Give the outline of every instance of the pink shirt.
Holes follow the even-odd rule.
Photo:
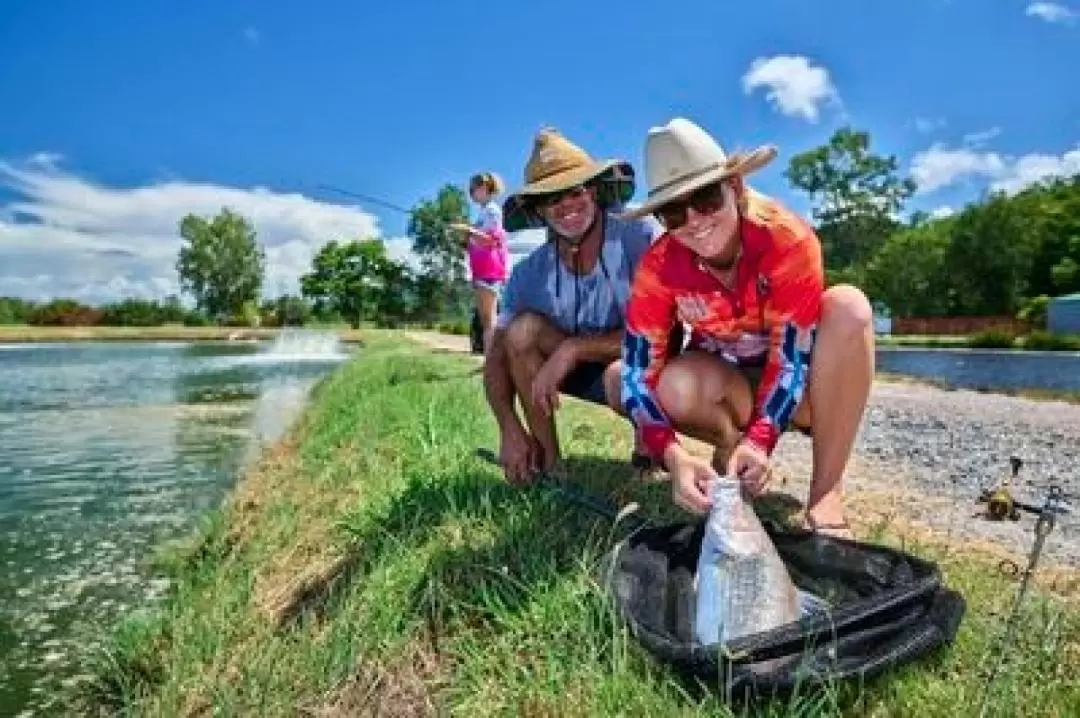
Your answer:
[[[508,275],[509,256],[508,249],[508,236],[502,225],[502,210],[495,201],[491,200],[481,208],[479,218],[473,225],[493,240],[493,244],[487,245],[480,239],[471,235],[467,247],[470,270],[472,279],[486,281],[505,281]]]

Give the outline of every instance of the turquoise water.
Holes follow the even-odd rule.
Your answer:
[[[120,614],[161,594],[168,583],[148,571],[145,562],[160,542],[188,535],[202,513],[219,505],[240,471],[293,422],[313,384],[346,356],[333,339],[300,334],[272,343],[91,343],[0,346],[0,715],[52,715],[49,707],[62,684],[76,680],[82,670],[79,659]]]

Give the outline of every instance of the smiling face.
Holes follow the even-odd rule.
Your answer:
[[[655,214],[668,231],[674,238],[707,262],[719,268],[729,268],[738,256],[739,242],[738,224],[739,220],[738,201],[741,185],[738,178],[730,178],[698,189],[687,196],[658,208]]]
[[[537,200],[537,206],[543,218],[556,233],[569,240],[577,240],[583,237],[593,224],[598,208],[595,188],[591,187],[576,186],[560,192],[543,196]]]
[[[491,194],[486,186],[478,184],[470,187],[470,197],[477,205],[485,205],[491,198]]]

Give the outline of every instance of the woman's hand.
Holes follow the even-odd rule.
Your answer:
[[[671,474],[673,501],[679,506],[695,514],[704,514],[711,508],[711,485],[718,477],[708,462],[693,456],[674,443],[665,454],[665,461]]]
[[[727,463],[727,471],[730,476],[739,478],[745,490],[753,497],[760,495],[767,484],[769,476],[769,459],[763,450],[750,442],[742,440],[735,448]]]

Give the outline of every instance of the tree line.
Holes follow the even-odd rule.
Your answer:
[[[812,203],[812,220],[823,244],[828,285],[848,281],[863,288],[877,307],[896,317],[961,316],[1015,316],[1041,323],[1049,297],[1080,291],[1080,175],[1046,180],[1012,195],[989,191],[950,216],[936,218],[919,211],[900,219],[917,186],[912,178],[901,175],[896,157],[873,153],[869,133],[842,126],[821,146],[793,156],[784,173],[786,180]],[[468,203],[464,189],[447,183],[432,199],[423,199],[412,207],[407,233],[420,260],[418,269],[388,257],[385,244],[377,238],[329,238],[300,280],[300,295],[260,301],[265,275],[265,256],[250,221],[226,207],[216,217],[185,216],[178,225],[182,243],[176,265],[181,290],[193,300],[194,308],[185,308],[175,296],[159,302],[130,299],[100,307],[88,307],[67,298],[38,304],[0,297],[0,323],[145,325],[169,323],[283,326],[313,322],[394,325],[405,323],[464,323],[471,305],[463,243],[447,226],[468,219]]]

